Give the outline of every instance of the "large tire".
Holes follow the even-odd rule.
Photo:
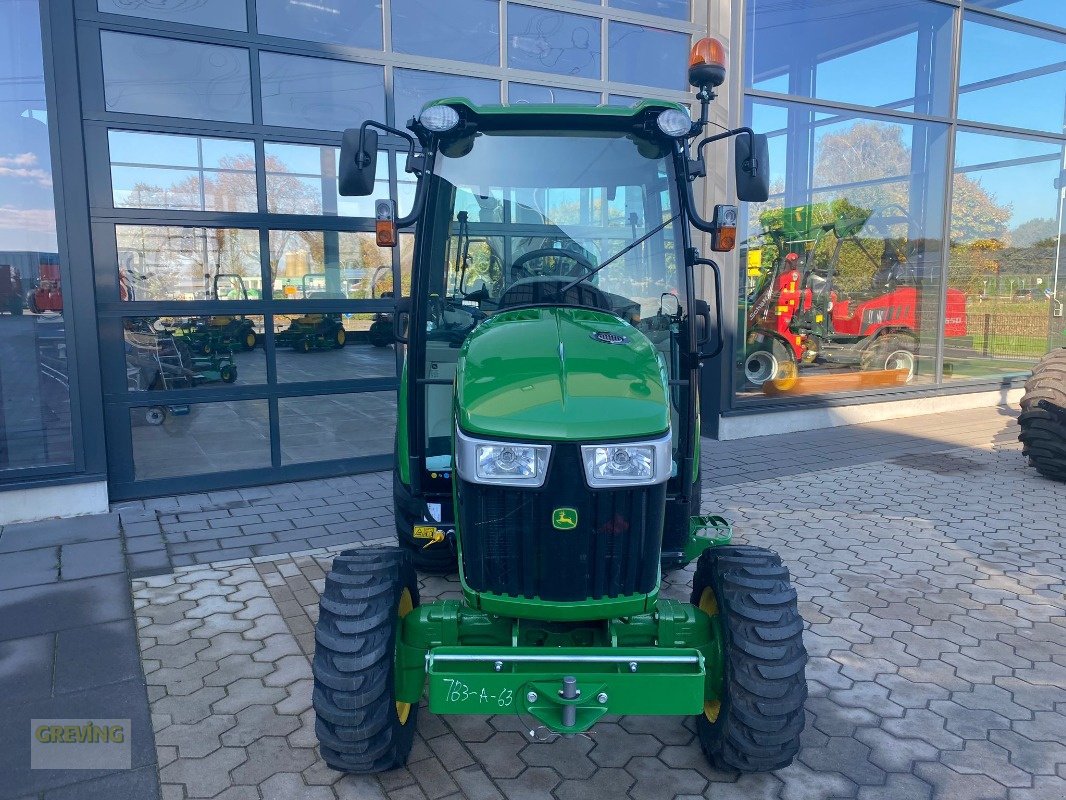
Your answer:
[[[1062,380],[1066,381],[1066,346],[1052,351],[1046,355],[1033,367],[1032,374],[1034,377],[1043,373],[1052,372],[1062,376]]]
[[[1027,411],[1031,408],[1039,408],[1039,401],[1046,401],[1059,408],[1066,408],[1066,348],[1050,352],[1037,363],[1025,385],[1025,392],[1021,401],[1022,410]]]
[[[862,355],[861,368],[865,371],[882,371],[903,370],[907,372],[906,383],[912,382],[917,371],[916,343],[914,339],[908,336],[899,334],[890,334],[879,337]]]
[[[797,608],[797,596],[779,556],[763,548],[744,546],[727,546],[708,549],[698,559],[691,602],[719,621],[723,637],[724,689],[721,701],[707,703],[704,714],[695,717],[701,747],[713,767],[729,771],[748,772],[769,772],[789,766],[798,751],[805,722],[804,704],[808,693],[804,674],[807,655],[802,639],[803,623]]]
[[[407,554],[396,548],[359,548],[343,552],[335,558],[322,595],[315,639],[313,704],[316,715],[316,729],[322,757],[331,768],[344,772],[373,773],[402,767],[407,761],[416,728],[418,705],[396,702],[394,668],[400,619],[419,604],[417,577]]]

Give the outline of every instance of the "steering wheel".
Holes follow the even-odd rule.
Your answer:
[[[564,276],[576,277],[593,272],[596,268],[586,257],[576,252],[555,248],[537,248],[523,254],[512,262],[512,280],[520,280],[532,277],[551,277]],[[552,269],[532,269],[526,265],[538,259],[555,259]],[[557,260],[561,258],[565,258],[573,263],[568,271],[563,272]],[[585,273],[575,271],[575,267],[580,267]],[[515,274],[520,272],[524,274]]]

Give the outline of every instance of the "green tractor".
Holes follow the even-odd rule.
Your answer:
[[[478,106],[458,97],[429,103],[404,131],[371,121],[343,135],[341,194],[372,193],[379,129],[407,142],[417,188],[411,214],[397,221],[393,200],[377,200],[378,242],[396,241],[394,226],[416,226],[412,295],[397,302],[396,333],[407,346],[398,402],[397,511],[417,524],[395,547],[356,548],[336,555],[321,600],[313,664],[316,729],[325,763],[338,770],[368,774],[404,766],[411,749],[421,699],[437,714],[517,715],[525,725],[570,736],[587,730],[606,715],[692,715],[706,756],[720,769],[772,771],[792,763],[804,725],[806,651],[790,574],[775,552],[733,544],[726,520],[700,515],[698,390],[701,362],[721,351],[720,291],[717,316],[694,295],[694,271],[718,269],[691,245],[690,225],[710,234],[713,250],[731,250],[735,239],[736,207],[718,206],[710,222],[699,215],[690,185],[705,173],[704,145],[735,136],[738,196],[751,202],[768,199],[767,140],[746,128],[706,138],[689,150],[706,123],[713,90],[725,80],[721,46],[703,39],[696,47],[690,77],[704,110],[696,124],[680,104],[644,100],[632,108],[554,105]],[[463,597],[420,604],[413,542],[422,550],[457,554]],[[690,603],[659,597],[662,567],[697,561]]]

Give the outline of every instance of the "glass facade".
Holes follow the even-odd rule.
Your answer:
[[[841,393],[872,393],[1018,377],[1049,349],[1066,342],[1060,279],[1066,132],[1066,32],[1031,23],[1065,24],[1060,3],[899,1],[889,5],[869,0],[829,4],[815,15],[802,0],[746,0],[743,119],[771,138],[771,197],[768,203],[746,206],[740,257],[734,395],[737,404]]]
[[[97,315],[99,320],[112,495],[131,496],[158,491],[270,479],[385,466],[392,452],[400,355],[392,339],[393,294],[410,292],[413,236],[405,232],[394,250],[375,246],[372,198],[344,198],[338,192],[339,132],[372,117],[402,127],[430,99],[461,95],[479,103],[629,103],[644,95],[687,101],[682,75],[691,38],[707,26],[686,0],[561,2],[549,9],[533,2],[490,0],[291,3],[267,0],[225,0],[188,3],[92,1],[76,4],[84,56],[79,67],[84,109]],[[405,214],[414,195],[402,141],[382,136],[376,196],[395,190]],[[633,60],[650,58],[648,70]]]
[[[64,290],[59,252],[40,14],[36,0],[8,0],[0,4],[0,479],[16,471],[55,468],[74,463]]]

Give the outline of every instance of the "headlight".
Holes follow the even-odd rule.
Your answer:
[[[456,431],[457,468],[461,478],[467,482],[536,488],[543,485],[551,452],[551,445],[533,445],[529,444],[479,440],[471,438],[458,431]]]
[[[688,113],[675,109],[666,109],[659,114],[656,118],[657,125],[664,134],[675,138],[687,135],[690,131],[692,127],[692,121]]]
[[[585,445],[581,448],[587,482],[591,488],[604,488],[641,485],[652,485],[664,482],[669,479],[671,472],[671,456],[670,437],[668,433],[664,438],[653,441],[611,444]]]
[[[420,123],[428,130],[439,133],[449,131],[459,123],[459,116],[454,108],[444,105],[436,105],[423,110],[419,116]]]

